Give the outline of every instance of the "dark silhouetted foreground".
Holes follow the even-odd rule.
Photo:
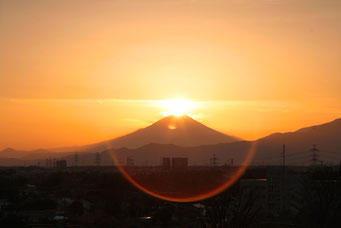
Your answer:
[[[14,168],[0,168],[0,224],[1,228],[10,227],[145,227],[231,227],[235,228],[244,227],[340,227],[341,209],[341,191],[339,167],[317,167],[313,168],[291,167],[284,169],[280,167],[263,167],[250,167],[242,178],[230,188],[215,197],[198,202],[182,203],[169,202],[155,198],[144,193],[128,182],[118,171],[115,167],[77,167],[62,169],[49,169],[36,167]]]

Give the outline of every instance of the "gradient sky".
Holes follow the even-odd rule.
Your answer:
[[[337,0],[146,0],[87,1],[67,0],[21,0],[0,1],[0,149],[8,147],[27,149],[79,145],[95,142],[116,137],[145,126],[163,117],[159,100],[181,98],[194,101],[192,116],[203,123],[220,131],[247,139],[254,139],[276,132],[292,131],[302,127],[326,122],[341,117],[341,1]]]

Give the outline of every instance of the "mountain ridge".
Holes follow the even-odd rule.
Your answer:
[[[154,163],[159,162],[160,156],[187,156],[193,160],[197,157],[201,159],[206,159],[214,154],[222,160],[227,161],[233,156],[236,162],[241,159],[238,154],[246,151],[253,143],[257,143],[257,149],[253,160],[253,164],[267,164],[272,165],[281,163],[281,156],[283,144],[286,144],[287,152],[287,165],[309,164],[311,157],[311,149],[315,143],[320,152],[319,159],[326,164],[340,161],[341,157],[341,118],[319,125],[302,128],[292,132],[280,133],[275,133],[254,141],[238,141],[227,143],[219,143],[208,145],[199,145],[188,147],[179,146],[171,143],[148,143],[136,148],[116,148],[115,151],[122,156],[123,161],[128,156],[135,156],[143,160],[143,153],[150,158]],[[112,149],[103,148],[102,153],[105,158],[111,160],[109,153]],[[64,158],[68,159],[69,164],[72,164],[73,155],[69,153],[70,155],[63,154]],[[89,165],[93,160],[93,152],[89,151],[83,152],[89,156]]]

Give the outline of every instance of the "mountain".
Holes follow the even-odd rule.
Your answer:
[[[128,157],[134,159],[137,165],[146,164],[160,164],[161,158],[166,157],[189,157],[189,163],[199,165],[210,164],[211,158],[216,157],[218,164],[228,164],[233,160],[235,165],[241,163],[252,144],[256,146],[252,164],[277,165],[281,164],[282,160],[282,148],[284,143],[286,146],[286,164],[291,165],[311,165],[314,152],[317,158],[318,163],[322,162],[325,164],[338,164],[341,159],[341,118],[324,124],[303,128],[293,132],[281,133],[275,133],[255,141],[237,141],[238,139],[231,137],[215,131],[207,127],[188,117],[177,118],[173,116],[169,116],[145,128],[134,132],[128,135],[111,140],[77,148],[85,151],[79,154],[79,165],[93,165],[95,158],[94,152],[101,152],[101,160],[103,165],[112,165],[111,152],[113,147],[117,157],[125,164]],[[73,153],[65,154],[61,153],[57,154],[68,160],[68,164],[73,164]],[[6,149],[6,154],[14,153],[14,149]],[[48,158],[46,153],[45,157],[41,155],[40,159]],[[316,151],[312,151],[313,145],[315,145]],[[231,140],[235,142],[229,142]]]
[[[276,133],[252,142],[246,141],[241,141],[229,143],[222,143],[214,145],[207,145],[191,147],[181,147],[173,145],[157,144],[150,144],[134,149],[123,148],[115,150],[116,155],[124,164],[127,158],[132,158],[138,164],[160,164],[162,157],[188,157],[190,164],[195,164],[199,165],[210,164],[212,158],[216,157],[218,164],[229,164],[233,158],[234,164],[240,164],[251,147],[251,145],[255,145],[255,151],[252,162],[253,165],[278,165],[282,164],[282,156],[283,144],[286,144],[286,165],[308,165],[312,164],[312,157],[314,153],[316,154],[316,164],[338,164],[341,159],[341,119],[337,119],[333,121],[325,124],[300,129],[294,132],[282,133]],[[109,151],[102,153],[104,157],[108,157]],[[315,144],[315,152],[313,150]]]
[[[46,154],[53,156],[54,154],[56,154],[51,151],[43,149],[29,150],[16,150],[12,148],[7,148],[1,151],[0,152],[0,157],[5,158],[24,158],[33,159],[37,157],[39,157],[43,155],[48,155]]]
[[[65,148],[53,149],[57,152],[75,151],[98,152],[113,148],[120,148],[124,147],[129,148],[136,148],[150,143],[167,144],[172,144],[186,147],[203,145],[234,142],[241,139],[221,133],[206,126],[186,115],[180,116],[169,115],[147,127],[134,132],[111,140],[101,142],[94,144],[82,146]]]
[[[341,117],[331,122],[319,125],[303,128],[293,132],[283,133],[276,133],[260,139],[258,141],[258,146],[257,153],[254,159],[254,162],[265,163],[279,163],[281,160],[280,156],[283,144],[286,144],[286,160],[288,164],[308,164],[312,162],[313,151],[312,150],[315,144],[317,158],[318,162],[329,163],[339,163],[341,158]]]

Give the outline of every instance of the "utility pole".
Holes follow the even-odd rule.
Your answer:
[[[339,169],[339,178],[341,182],[341,162],[340,160]]]
[[[282,161],[283,171],[285,171],[286,161],[286,148],[285,144],[283,144],[282,157]]]
[[[281,187],[281,204],[282,208],[281,209],[285,212],[287,209],[288,203],[287,205],[288,195],[287,183],[286,170],[286,146],[287,145],[283,144],[282,151],[282,170]]]

